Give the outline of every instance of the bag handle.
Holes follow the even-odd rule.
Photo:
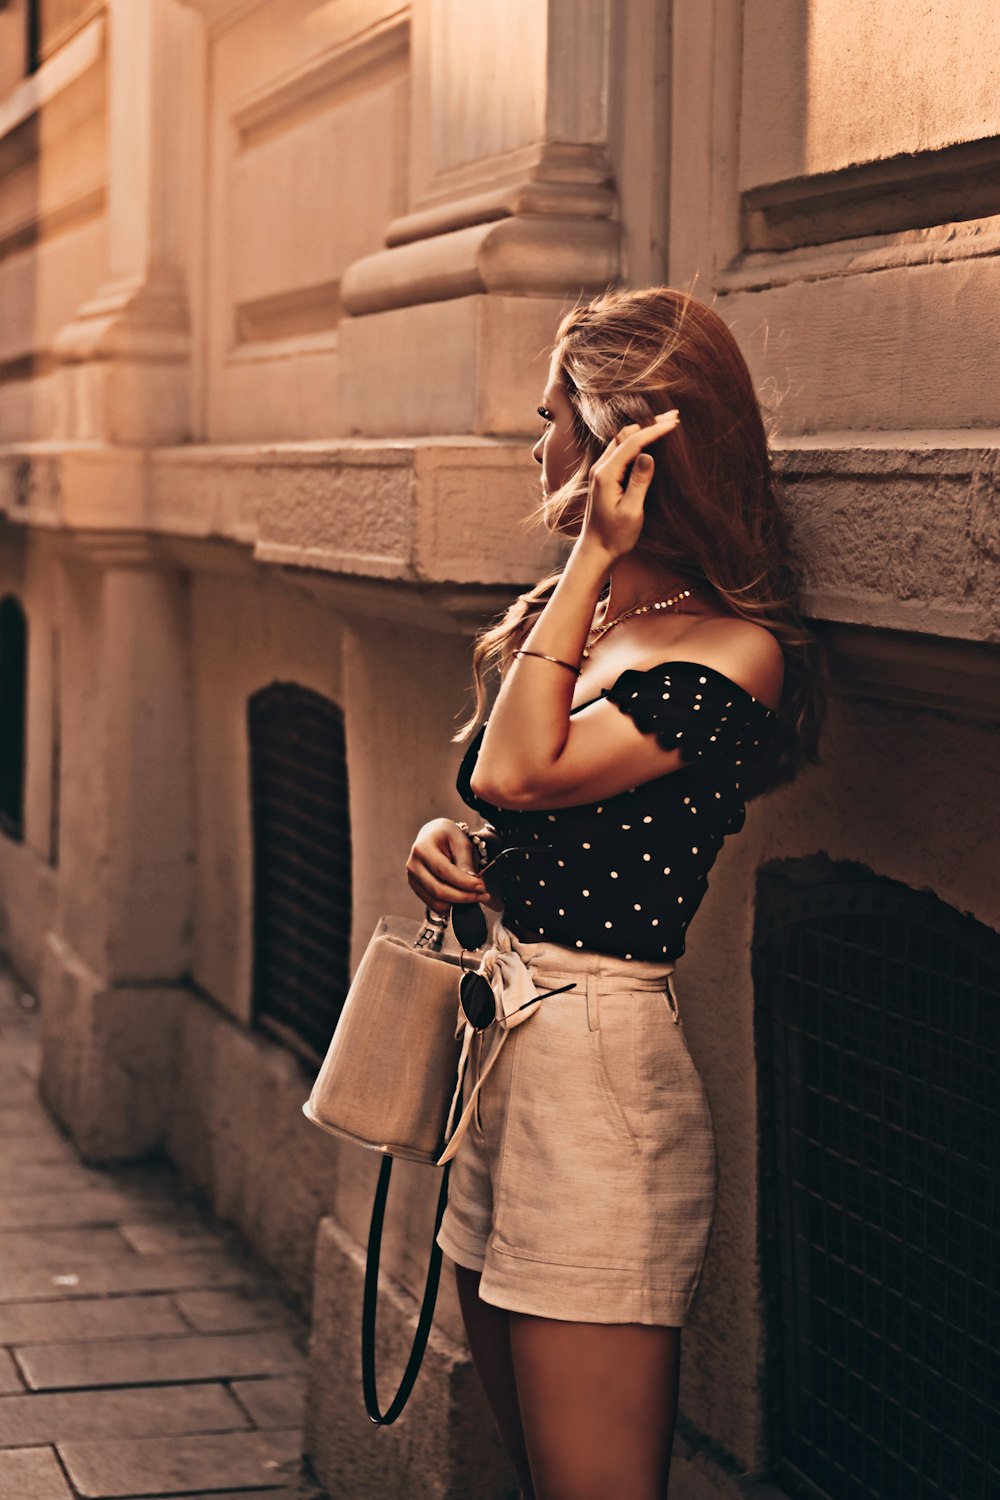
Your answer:
[[[436,1239],[445,1211],[451,1162],[445,1164],[438,1202],[424,1294],[411,1353],[398,1390],[385,1413],[381,1413],[377,1395],[375,1365],[375,1343],[379,1264],[383,1224],[393,1160],[387,1153],[382,1162],[373,1207],[368,1244],[362,1315],[362,1376],[365,1404],[369,1418],[376,1426],[389,1425],[397,1419],[405,1406],[419,1373],[430,1331],[439,1283],[442,1253]],[[425,905],[425,923],[412,946],[430,951],[440,951],[448,918],[433,912]]]
[[[442,946],[448,922],[448,915],[433,912],[429,906],[425,906],[425,919],[424,926],[419,930],[412,946],[416,949],[439,952]]]
[[[374,1202],[368,1247],[362,1317],[362,1373],[364,1396],[368,1416],[375,1425],[389,1425],[395,1421],[405,1406],[416,1380],[423,1358],[430,1330],[438,1289],[442,1252],[435,1240],[444,1215],[451,1162],[445,1164],[436,1213],[433,1239],[424,1294],[411,1353],[398,1390],[385,1413],[380,1412],[377,1395],[375,1368],[375,1341],[378,1274],[383,1223],[393,1159],[387,1155],[383,1158]]]

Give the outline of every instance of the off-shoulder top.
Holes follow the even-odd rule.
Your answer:
[[[481,812],[498,832],[504,847],[526,846],[501,860],[504,915],[555,944],[644,960],[677,960],[685,951],[686,931],[708,887],[708,874],[727,836],[740,832],[745,822],[744,782],[750,768],[769,755],[775,746],[779,715],[723,673],[703,665],[678,659],[644,670],[627,670],[601,694],[667,749],[680,749],[683,768],[596,802],[554,809],[500,810],[473,793],[470,784],[486,725],[482,726],[468,748],[458,772],[456,787],[466,805]]]

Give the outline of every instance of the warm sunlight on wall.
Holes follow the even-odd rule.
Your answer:
[[[907,152],[924,151],[1000,132],[1000,99],[995,62],[1000,51],[1000,6],[969,5],[968,0],[936,0],[932,7],[880,0],[808,0],[747,0],[744,45],[741,187],[746,188]]]

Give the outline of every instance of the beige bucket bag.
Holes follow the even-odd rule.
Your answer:
[[[378,923],[351,984],[324,1061],[302,1113],[322,1130],[383,1154],[370,1227],[362,1319],[362,1380],[367,1413],[375,1425],[387,1425],[399,1417],[416,1379],[426,1346],[436,1299],[442,1253],[435,1240],[446,1206],[450,1161],[444,1165],[425,1291],[411,1355],[397,1394],[384,1414],[378,1406],[374,1361],[378,1269],[383,1221],[393,1156],[436,1166],[443,1149],[461,1054],[464,1019],[459,1023],[460,948],[443,948],[447,919],[426,909],[425,922],[384,915]]]

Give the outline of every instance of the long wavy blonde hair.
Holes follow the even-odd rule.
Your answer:
[[[574,474],[526,519],[572,535],[587,497],[589,469],[619,429],[628,422],[646,424],[673,403],[682,412],[682,425],[651,447],[656,469],[645,503],[645,522],[635,551],[687,583],[697,583],[716,609],[770,628],[784,650],[785,671],[775,755],[744,783],[745,801],[794,780],[807,762],[820,762],[819,741],[828,699],[828,666],[820,641],[803,623],[800,571],[791,538],[782,486],[775,473],[763,416],[747,365],[732,333],[717,312],[686,292],[662,287],[608,293],[570,310],[557,329],[555,366],[574,412],[574,429],[583,457]],[[485,674],[494,668],[499,675],[544,608],[562,573],[561,567],[517,598],[498,621],[478,632],[473,651],[475,711],[452,738],[461,743],[484,721],[488,702]]]

